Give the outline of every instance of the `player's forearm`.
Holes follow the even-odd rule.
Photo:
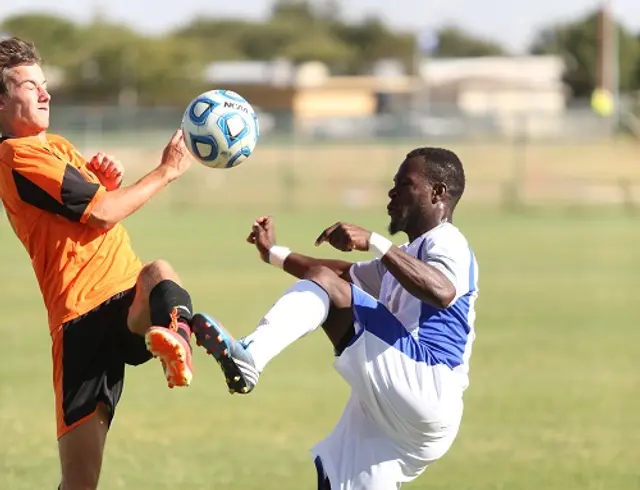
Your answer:
[[[170,181],[166,171],[161,168],[157,168],[132,185],[104,193],[94,207],[88,220],[89,224],[99,227],[108,228],[125,219],[137,211],[155,195],[168,185]]]
[[[397,247],[391,247],[381,259],[382,263],[386,268],[410,294],[424,302],[438,308],[445,308],[454,300],[456,292],[454,285],[436,268],[408,254]]]
[[[301,279],[305,277],[309,270],[315,267],[323,266],[328,268],[344,279],[350,282],[351,280],[349,272],[352,263],[346,261],[331,259],[324,259],[316,258],[296,253],[291,253],[286,258],[283,265],[283,269],[288,273],[296,277]]]

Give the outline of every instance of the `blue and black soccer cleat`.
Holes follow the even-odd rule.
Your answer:
[[[216,359],[224,374],[230,393],[237,393],[246,394],[252,391],[257,383],[260,374],[255,367],[252,356],[241,342],[237,340],[216,321],[202,313],[197,313],[192,320],[192,329],[197,341],[197,345],[201,346]]]

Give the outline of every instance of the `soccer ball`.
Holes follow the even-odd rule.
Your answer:
[[[241,95],[229,90],[212,90],[203,93],[191,101],[184,113],[181,125],[187,147],[189,151],[197,161],[210,168],[231,168],[237,166],[251,156],[259,138],[259,126],[257,117],[251,105]]]

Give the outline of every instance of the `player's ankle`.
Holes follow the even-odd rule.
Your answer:
[[[176,331],[180,336],[184,338],[187,343],[190,343],[192,332],[190,325],[185,321],[178,321],[176,327]]]

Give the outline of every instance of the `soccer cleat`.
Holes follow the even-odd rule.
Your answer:
[[[197,344],[202,347],[215,358],[222,370],[230,393],[237,393],[246,394],[252,391],[257,383],[259,376],[252,357],[243,344],[237,340],[216,321],[205,315],[198,313],[193,317],[192,328],[197,340]]]
[[[192,366],[192,354],[191,347],[186,339],[189,338],[189,330],[187,326],[177,322],[173,322],[169,328],[156,326],[151,327],[145,334],[145,340],[147,348],[154,357],[158,357],[162,364],[169,388],[177,387],[189,386],[193,377]]]

